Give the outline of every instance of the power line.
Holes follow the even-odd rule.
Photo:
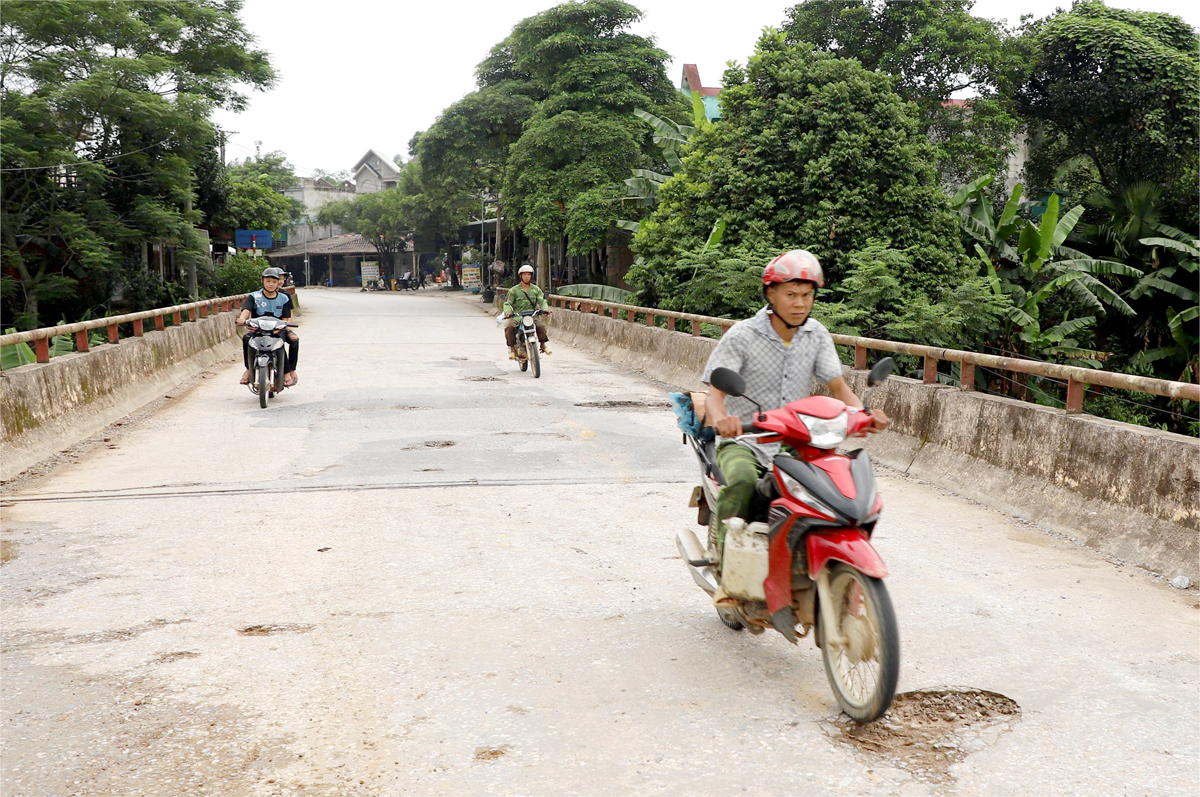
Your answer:
[[[64,168],[86,164],[107,162],[142,152],[157,146],[167,139],[164,139],[139,149],[110,156],[94,160],[79,160],[73,162],[42,166],[22,167],[0,168],[0,172],[14,172]]]

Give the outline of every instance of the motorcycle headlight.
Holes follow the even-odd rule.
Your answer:
[[[532,317],[527,316],[522,318],[522,324],[527,327],[534,325],[534,321]]]
[[[814,447],[825,449],[835,448],[845,440],[847,434],[848,420],[848,413],[844,411],[832,419],[824,419],[797,413],[798,417],[806,426],[810,435],[810,444]]]
[[[777,470],[783,484],[790,495],[818,511],[833,519],[838,515],[826,504],[818,499],[794,478],[782,470]]]

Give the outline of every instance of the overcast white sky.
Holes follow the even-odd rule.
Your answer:
[[[473,68],[522,19],[556,4],[554,0],[433,0],[429,3],[387,0],[246,0],[242,18],[271,58],[280,78],[276,87],[267,93],[251,93],[249,108],[241,114],[217,113],[217,123],[233,132],[226,158],[246,157],[261,140],[263,151],[282,150],[301,175],[318,168],[330,171],[351,168],[370,147],[388,156],[407,152],[407,143],[413,134],[430,126],[441,110],[475,88]],[[655,37],[659,46],[671,55],[667,75],[678,85],[683,63],[696,63],[704,85],[718,85],[727,60],[745,62],[764,26],[779,26],[792,3],[785,0],[738,0],[729,4],[704,0],[630,0],[646,13],[636,32]],[[1029,0],[977,0],[975,15],[1017,22],[1022,13],[1043,16],[1070,4]],[[1194,26],[1200,26],[1200,4],[1178,0],[1110,0],[1112,6],[1177,14]]]

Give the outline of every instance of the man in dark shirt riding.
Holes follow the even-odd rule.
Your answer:
[[[291,319],[293,305],[291,297],[279,290],[283,280],[284,273],[280,268],[270,267],[262,272],[262,289],[249,294],[243,303],[241,312],[236,323],[243,326],[248,319],[270,315],[285,320]],[[298,357],[298,336],[290,329],[286,332],[287,348],[284,382],[285,386],[294,386],[298,380],[296,372]],[[248,332],[243,337],[243,349],[245,369],[239,384],[248,384],[251,378],[249,342],[252,333]]]

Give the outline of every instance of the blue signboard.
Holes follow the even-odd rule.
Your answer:
[[[272,232],[269,230],[235,230],[235,247],[238,249],[268,249],[272,248]]]

